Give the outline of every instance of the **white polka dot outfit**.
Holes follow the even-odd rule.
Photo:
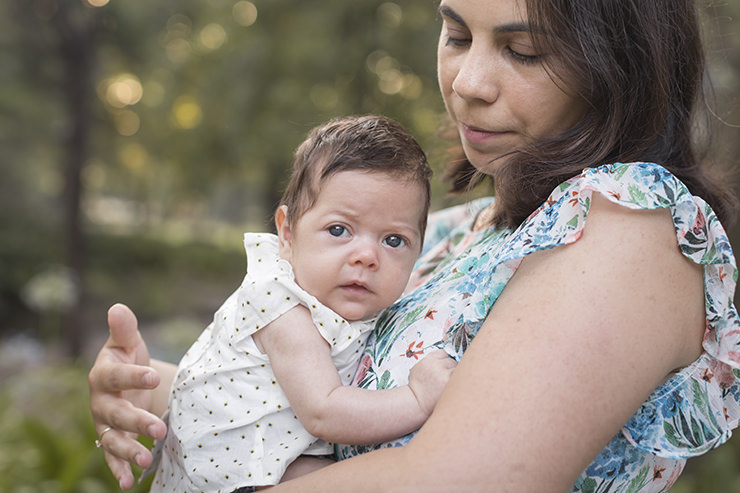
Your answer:
[[[332,347],[332,357],[344,385],[352,380],[373,321],[348,323],[299,287],[295,282],[290,264],[278,256],[278,243],[276,235],[247,233],[244,239],[248,263],[248,272],[239,289],[229,297],[215,315],[214,320],[182,358],[172,387],[169,404],[169,430],[163,446],[162,456],[152,487],[152,492],[230,492],[239,487],[277,484],[289,464],[301,454],[321,455],[333,453],[331,445],[310,435],[300,424],[275,378],[267,356],[259,351],[251,335],[300,303],[309,308],[316,327]]]

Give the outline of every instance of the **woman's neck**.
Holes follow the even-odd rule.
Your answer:
[[[495,214],[495,202],[490,205],[479,212],[475,220],[472,229],[473,233],[474,232],[489,228],[493,223],[493,218]]]

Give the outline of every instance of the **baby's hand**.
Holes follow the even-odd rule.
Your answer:
[[[409,387],[413,393],[421,409],[428,415],[430,415],[436,404],[452,372],[457,364],[455,360],[450,357],[443,350],[436,350],[431,352],[411,368],[409,376]]]

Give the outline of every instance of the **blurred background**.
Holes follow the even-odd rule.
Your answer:
[[[427,149],[439,178],[443,152],[435,136],[443,110],[435,80],[435,48],[440,24],[434,0],[406,0],[397,3],[374,0],[127,0],[4,0],[0,5],[0,362],[0,492],[116,492],[117,485],[92,441],[96,438],[88,411],[86,373],[107,335],[106,309],[121,301],[135,309],[152,355],[175,363],[244,275],[241,234],[248,230],[271,231],[273,211],[288,176],[293,150],[311,127],[334,116],[361,113],[382,113],[403,122]],[[716,159],[736,168],[739,163],[740,0],[708,3],[703,7],[714,91],[708,107],[716,117]],[[692,463],[672,492],[740,492],[740,437]],[[437,179],[434,209],[464,200],[450,199]],[[740,245],[740,228],[729,231],[733,244]]]

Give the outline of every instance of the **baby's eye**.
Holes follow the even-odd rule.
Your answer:
[[[393,248],[399,248],[402,246],[406,245],[406,240],[400,236],[396,235],[390,235],[384,239],[384,243]]]
[[[347,232],[346,228],[340,225],[333,225],[328,227],[328,231],[332,236],[339,237],[344,236],[348,233]]]

